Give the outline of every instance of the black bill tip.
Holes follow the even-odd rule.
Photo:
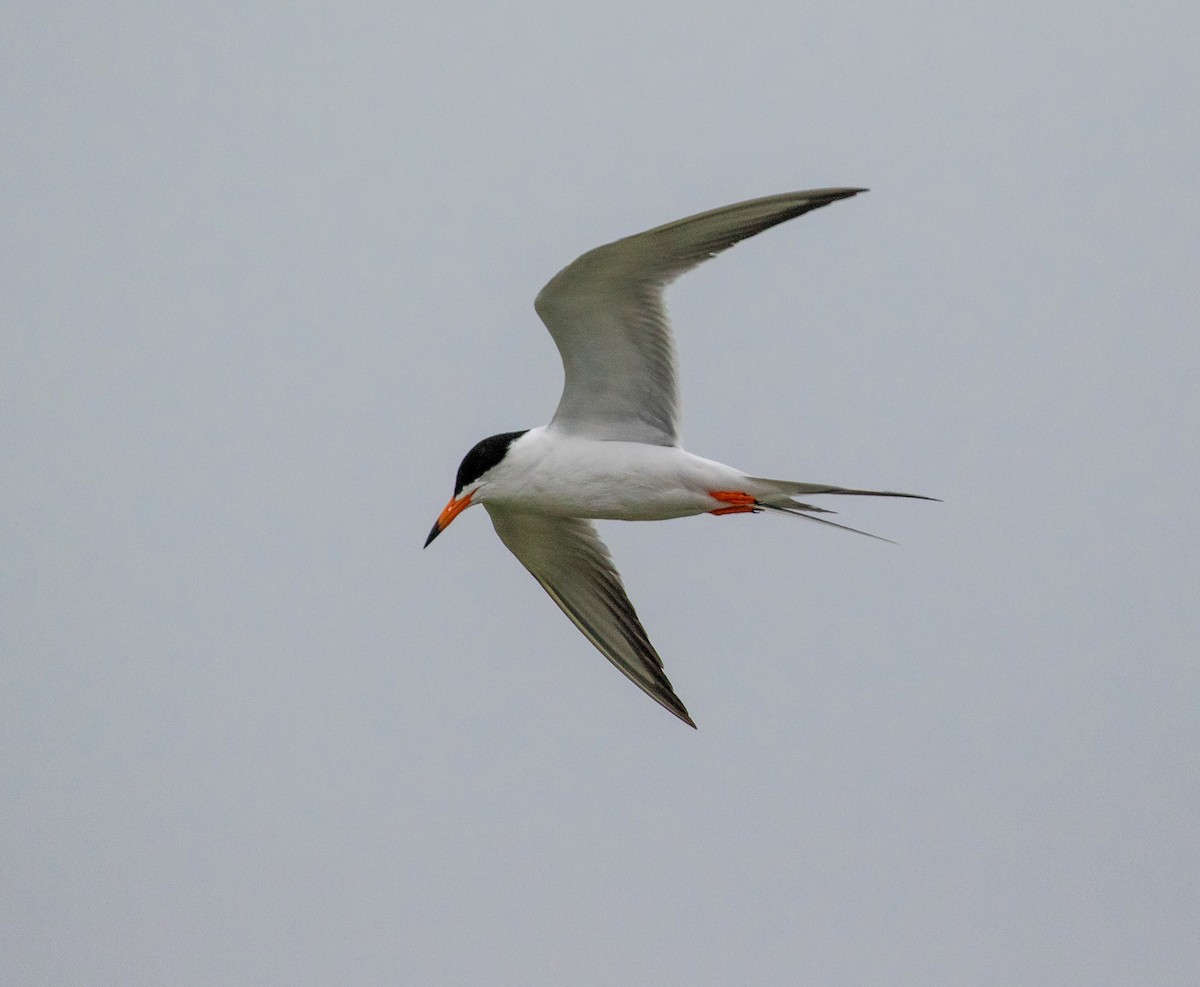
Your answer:
[[[440,525],[439,522],[435,522],[422,548],[427,548],[432,541],[444,530]]]

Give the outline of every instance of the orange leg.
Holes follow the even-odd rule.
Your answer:
[[[752,513],[759,509],[757,500],[753,496],[741,491],[709,491],[709,496],[730,506],[719,508],[708,513],[715,515],[721,515],[743,513]]]

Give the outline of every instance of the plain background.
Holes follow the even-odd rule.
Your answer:
[[[4,12],[0,339],[1,677],[0,981],[10,985],[443,984],[1195,985],[1200,980],[1199,289],[1200,10],[1194,2],[950,4],[795,3],[10,3]],[[899,548],[777,517],[734,517],[602,526],[634,600],[700,730],[688,730],[618,675],[567,622],[473,510],[422,554],[461,457],[481,436],[546,422],[558,397],[561,367],[530,303],[549,275],[586,248],[690,213],[756,195],[836,184],[873,189],[769,232],[688,275],[668,296],[678,333],[687,447],[759,474],[935,494],[946,502],[839,502],[843,521],[897,539]]]

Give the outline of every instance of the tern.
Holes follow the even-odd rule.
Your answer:
[[[680,446],[674,344],[663,302],[663,290],[680,275],[739,242],[810,211],[867,190],[857,188],[827,188],[762,197],[697,214],[590,250],[557,273],[537,295],[534,306],[559,350],[566,378],[560,401],[549,425],[485,437],[466,454],[458,468],[453,495],[429,532],[425,548],[469,506],[483,504],[498,536],[581,632],[617,668],[648,695],[688,725],[696,726],[664,672],[663,662],[648,637],[592,520],[662,520],[707,513],[714,515],[778,512],[846,528],[814,515],[831,512],[794,498],[829,494],[936,499],[919,495],[763,478],[687,452]]]

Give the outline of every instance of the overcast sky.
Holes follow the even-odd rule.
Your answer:
[[[867,5],[863,3],[134,4],[14,3],[1,15],[0,568],[0,983],[27,985],[1004,985],[1187,985],[1200,983],[1200,263],[1200,10],[1194,2]],[[780,517],[741,516],[601,527],[697,732],[640,693],[589,646],[472,510],[422,553],[462,455],[482,436],[546,422],[562,386],[559,358],[531,306],[540,285],[583,249],[687,214],[757,195],[837,184],[873,190],[766,232],[684,278],[667,297],[679,339],[686,447],[761,475],[928,493],[946,502],[839,502],[842,520],[899,541],[895,547]]]

